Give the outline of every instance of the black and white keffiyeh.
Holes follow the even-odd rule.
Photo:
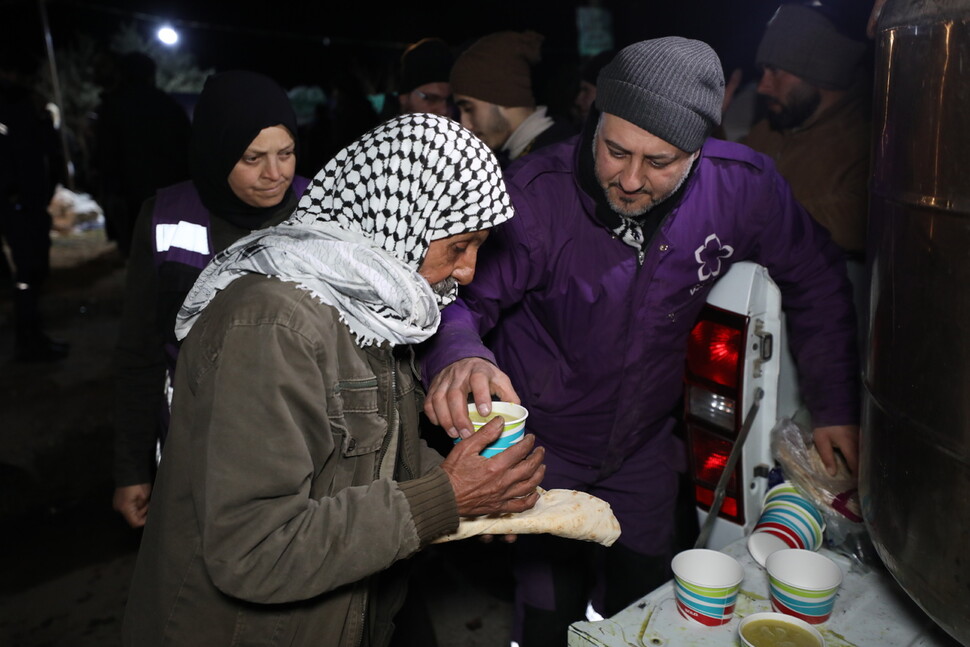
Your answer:
[[[361,346],[387,341],[393,344],[419,343],[434,333],[440,321],[439,309],[457,298],[457,284],[440,294],[417,272],[432,241],[492,227],[512,218],[513,211],[497,160],[484,143],[453,120],[431,114],[419,113],[397,116],[373,129],[339,152],[315,177],[292,216],[281,224],[244,237],[215,257],[201,274],[183,304],[176,321],[176,335],[181,340],[216,293],[244,274],[257,273],[298,284],[323,302],[336,307]]]

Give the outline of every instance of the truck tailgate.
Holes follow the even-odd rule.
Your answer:
[[[745,571],[734,619],[721,627],[705,627],[684,618],[677,611],[672,580],[668,582],[612,617],[597,622],[577,622],[569,627],[568,647],[657,647],[667,645],[678,647],[741,645],[736,631],[740,618],[755,612],[771,611],[766,574],[747,552],[746,537],[727,545],[722,551],[738,559]],[[958,643],[938,627],[906,594],[884,569],[872,569],[865,573],[851,567],[850,559],[822,548],[823,553],[838,563],[845,575],[831,619],[818,627],[826,642],[826,647],[910,647],[960,647]]]

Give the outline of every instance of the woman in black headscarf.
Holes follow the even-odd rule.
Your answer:
[[[114,472],[116,487],[113,506],[133,528],[145,523],[158,452],[167,430],[171,388],[178,348],[173,331],[176,312],[204,266],[217,253],[251,231],[279,223],[292,213],[309,180],[295,176],[297,123],[295,113],[284,90],[273,80],[260,74],[246,71],[229,71],[209,77],[194,110],[189,164],[192,180],[164,188],[143,204],[136,224],[127,269],[125,303],[116,355],[118,369]]]

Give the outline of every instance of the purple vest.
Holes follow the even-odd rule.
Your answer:
[[[156,273],[164,263],[177,263],[196,268],[199,274],[219,250],[214,250],[210,226],[212,216],[203,204],[192,182],[186,181],[157,190],[152,218],[153,259]],[[175,368],[179,347],[172,340],[166,340],[164,347],[166,358],[169,384],[174,383]],[[307,178],[295,175],[291,188],[300,197],[311,181]],[[168,426],[170,401],[166,397],[166,404],[163,408],[163,435]],[[165,286],[159,285],[160,293]]]

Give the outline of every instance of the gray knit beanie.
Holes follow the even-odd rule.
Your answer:
[[[603,112],[615,115],[688,152],[695,152],[720,122],[724,90],[724,80],[721,62],[712,48],[704,42],[679,37],[665,37],[636,43],[624,48],[599,73],[595,106]]]
[[[866,47],[864,42],[855,40],[838,31],[835,25],[819,12],[807,6],[795,4],[783,4],[769,22],[756,54],[756,64],[760,66],[772,66],[795,75],[810,83],[828,89],[847,89],[857,77],[860,63]]]

